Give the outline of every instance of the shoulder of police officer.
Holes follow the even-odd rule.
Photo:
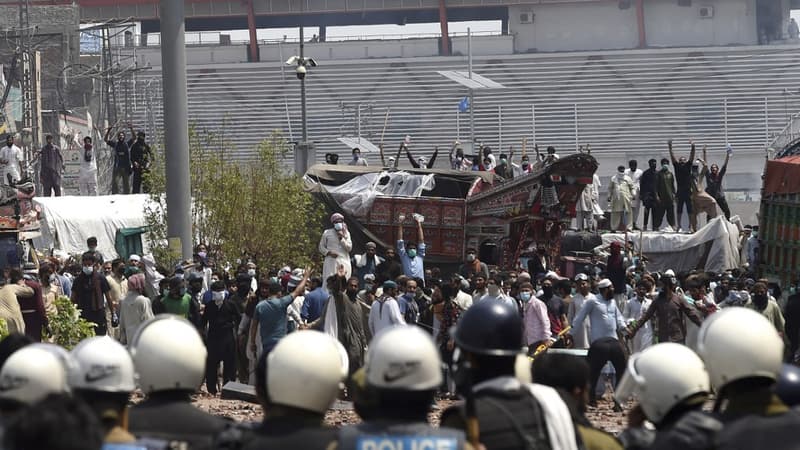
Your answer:
[[[391,423],[379,421],[372,421],[353,426],[344,427],[339,430],[337,448],[342,450],[359,449],[367,450],[372,449],[379,450],[402,450],[411,448],[445,450],[455,450],[472,448],[466,441],[466,437],[463,431],[445,426],[435,428],[424,422],[416,423]]]
[[[588,426],[577,424],[576,427],[578,433],[583,444],[583,448],[587,450],[623,450],[623,447],[619,440],[612,435],[601,430]]]
[[[658,431],[650,450],[667,450],[671,449],[696,450],[702,450],[715,448],[715,441],[718,435],[724,428],[724,424],[715,416],[701,411],[693,411],[686,414],[679,419],[669,429]]]

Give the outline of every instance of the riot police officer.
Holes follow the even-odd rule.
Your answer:
[[[280,340],[272,351],[262,356],[257,369],[256,391],[264,412],[264,421],[255,428],[240,430],[239,445],[231,445],[230,432],[221,438],[218,448],[260,449],[265,448],[306,449],[311,450],[329,448],[336,440],[336,430],[324,426],[324,415],[336,398],[348,372],[348,362],[345,350],[337,340],[326,334],[317,331],[303,330],[288,335]]]
[[[135,374],[133,362],[126,348],[109,337],[93,337],[82,341],[70,352],[75,365],[68,375],[69,385],[76,397],[81,399],[92,409],[103,429],[105,443],[114,445],[114,449],[167,449],[169,444],[165,441],[153,440],[139,441],[125,429],[127,422],[127,406],[130,395],[135,389]]]
[[[467,430],[469,442],[475,443],[475,425],[476,418],[481,442],[488,450],[530,448],[548,448],[577,449],[575,429],[568,409],[557,392],[551,387],[534,384],[523,383],[514,377],[516,358],[522,351],[522,321],[515,307],[501,302],[488,300],[479,302],[468,309],[462,316],[456,328],[454,339],[459,355],[454,357],[454,369],[459,391],[466,399],[466,403],[447,409],[442,416],[441,425]]]
[[[191,397],[203,379],[207,353],[205,346],[196,328],[186,320],[177,316],[165,314],[157,316],[142,324],[130,344],[130,351],[139,379],[139,386],[147,396],[145,400],[131,408],[129,412],[129,431],[138,437],[146,437],[186,443],[192,449],[213,449],[214,439],[227,425],[226,421],[196,408],[191,403]]]
[[[69,391],[67,383],[67,370],[64,364],[54,352],[49,351],[45,348],[46,344],[39,345],[29,345],[18,350],[9,356],[0,370],[0,426],[5,426],[10,418],[25,407],[33,404],[43,399],[50,394],[62,394]]]
[[[788,406],[792,408],[800,406],[800,367],[790,364],[783,364],[783,366],[777,382],[775,386],[775,392],[780,399]]]
[[[723,430],[718,434],[714,449],[725,450],[767,448],[772,450],[797,449],[797,431],[800,426],[800,413],[790,410],[774,393],[772,389],[781,370],[784,344],[776,329],[764,316],[752,310],[739,307],[730,307],[712,315],[703,324],[698,335],[697,351],[706,363],[712,385],[718,393],[715,410],[724,424]]]
[[[626,402],[630,397],[635,395],[646,418],[655,425],[657,430],[654,440],[647,448],[653,449],[705,449],[711,445],[716,434],[723,426],[719,421],[701,411],[703,404],[708,400],[711,389],[709,377],[702,360],[690,349],[684,345],[673,343],[660,343],[630,357],[627,369],[619,383],[615,392],[615,399],[621,403]],[[627,430],[622,435],[627,447],[642,448],[630,442],[630,437],[638,435]]]
[[[366,356],[366,365],[355,374],[356,392],[354,396],[356,410],[365,422],[359,425],[345,427],[340,430],[338,448],[344,450],[354,450],[358,448],[395,449],[403,448],[460,449],[469,448],[463,431],[445,427],[435,428],[427,424],[427,412],[443,379],[441,361],[438,351],[430,336],[417,326],[400,325],[384,329],[373,339]]]

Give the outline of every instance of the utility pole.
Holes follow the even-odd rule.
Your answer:
[[[315,153],[313,144],[308,141],[307,116],[306,94],[305,81],[305,73],[300,77],[301,103],[301,124],[302,132],[301,141],[296,144],[294,153],[295,171],[298,175],[302,176],[307,172],[309,165],[315,163]],[[305,65],[304,46],[304,4],[305,0],[301,1],[299,32],[299,62]]]
[[[469,91],[469,110],[470,132],[470,137],[473,154],[475,154],[475,150],[474,115],[474,89],[470,88]],[[473,77],[472,63],[471,34],[471,29],[467,27],[468,47],[468,74],[470,81]]]
[[[186,71],[184,5],[184,0],[160,0],[162,70],[164,101],[164,119],[165,157],[167,180],[166,190],[167,216],[167,232],[170,248],[181,253],[181,259],[190,259],[192,254],[191,191],[189,163],[188,112]]]

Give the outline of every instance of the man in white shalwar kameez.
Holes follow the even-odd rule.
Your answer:
[[[641,182],[640,180],[643,174],[642,170],[638,168],[638,162],[635,160],[629,160],[629,169],[626,169],[625,173],[631,180],[633,184],[632,215],[628,222],[633,225],[635,230],[637,227],[638,219],[641,206],[641,201],[640,188]]]
[[[634,192],[633,182],[625,173],[625,166],[618,166],[618,172],[610,179],[609,192],[609,200],[611,208],[610,227],[611,231],[618,231],[621,225],[626,229],[630,229],[632,210],[631,211]]]
[[[350,234],[344,222],[344,216],[338,213],[334,213],[330,218],[334,228],[326,229],[323,233],[318,247],[321,254],[325,257],[323,267],[322,277],[323,283],[323,289],[327,292],[326,280],[331,276],[337,274],[337,269],[340,265],[344,267],[345,274],[344,275],[346,279],[350,277],[352,272],[351,265],[351,260],[349,252],[352,251],[353,246]]]
[[[594,173],[592,183],[585,186],[576,204],[576,228],[579,230],[585,230],[594,231],[596,223],[594,215],[602,215],[602,209],[600,209],[598,204],[599,194],[599,189],[601,185],[599,177]]]
[[[625,303],[623,310],[623,315],[628,326],[635,321],[639,322],[641,318],[651,305],[652,301],[649,297],[649,292],[652,287],[649,282],[642,280],[637,285],[635,295],[631,297],[629,301]],[[653,331],[649,321],[641,325],[640,331],[636,334],[632,340],[632,353],[637,353],[645,349],[653,344]]]

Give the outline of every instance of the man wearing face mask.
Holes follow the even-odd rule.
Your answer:
[[[330,219],[333,227],[325,230],[321,237],[318,248],[320,253],[325,257],[323,267],[322,276],[322,280],[326,280],[331,276],[337,274],[337,270],[339,266],[344,266],[344,275],[347,279],[352,275],[351,268],[350,253],[353,247],[351,236],[344,222],[344,215],[335,212]]]
[[[628,223],[632,223],[634,229],[638,229],[637,225],[641,203],[641,188],[640,183],[643,173],[642,169],[638,169],[638,162],[635,160],[629,160],[629,168],[625,170],[625,175],[631,179],[633,185],[632,206],[632,216]]]
[[[527,263],[528,271],[532,278],[538,280],[552,270],[549,256],[544,245],[542,244],[538,244],[536,254],[529,259]]]
[[[751,302],[744,306],[755,311],[763,315],[775,328],[783,338],[785,331],[785,322],[784,317],[777,303],[769,299],[767,287],[763,282],[756,282],[751,291]]]
[[[630,177],[626,175],[624,166],[618,166],[617,173],[611,178],[609,186],[609,201],[611,209],[610,226],[612,231],[620,230],[620,226],[624,229],[629,229],[632,222],[632,202],[634,197],[635,191],[634,185]]]
[[[187,320],[190,311],[191,297],[186,291],[183,278],[175,276],[169,280],[168,290],[162,301],[166,313],[176,315]]]
[[[112,308],[112,304],[108,297],[110,289],[109,285],[105,277],[94,270],[96,261],[93,252],[87,252],[82,255],[82,272],[75,279],[73,283],[71,295],[71,300],[81,311],[81,317],[95,324],[95,335],[107,335],[107,324],[105,310],[107,308]]]
[[[556,296],[554,292],[553,281],[549,279],[545,279],[542,283],[542,294],[539,298],[547,307],[547,312],[552,335],[558,335],[562,330],[568,326],[567,317],[567,308],[561,297]]]
[[[503,293],[501,287],[502,281],[498,278],[489,278],[486,282],[487,293],[480,298],[479,302],[492,301],[496,301],[505,303],[518,309],[518,306],[514,300]]]
[[[573,296],[572,301],[569,306],[567,316],[570,323],[573,323],[576,315],[587,301],[596,301],[595,295],[590,291],[591,286],[589,278],[586,274],[580,273],[575,278],[575,282],[577,286],[577,291]],[[590,345],[589,336],[590,336],[589,321],[585,321],[581,329],[574,328],[571,330],[574,348],[579,349],[588,349]]]
[[[239,320],[239,312],[235,305],[226,298],[223,281],[212,282],[211,290],[212,300],[205,308],[203,316],[201,329],[203,333],[208,351],[206,366],[206,384],[208,392],[215,396],[217,392],[217,377],[220,361],[223,365],[223,385],[229,381],[234,381],[236,377],[236,344],[235,335]]]
[[[540,345],[548,343],[551,339],[552,334],[551,329],[552,329],[546,304],[533,295],[533,286],[529,283],[521,283],[518,297],[522,305],[524,332],[525,343],[528,347],[530,356]]]
[[[463,171],[467,171],[471,168],[468,160],[464,155],[463,150],[460,146],[460,142],[456,140],[451,150],[450,154],[451,168],[454,170]]]
[[[203,307],[201,302],[201,298],[204,279],[202,274],[194,271],[187,276],[188,288],[187,290],[190,297],[190,307],[188,317],[189,321],[193,324],[202,332],[202,315]]]
[[[487,278],[488,278],[489,274],[488,266],[476,257],[477,253],[474,248],[467,248],[466,253],[465,263],[460,266],[459,270],[459,274],[463,277],[468,279],[471,278],[476,274],[480,274]]]
[[[88,136],[85,136],[83,150],[80,154],[80,165],[78,181],[79,192],[81,196],[97,196],[97,168],[93,149],[92,138]]]
[[[414,213],[414,220],[417,225],[418,239],[418,243],[408,242],[407,244],[404,239],[403,228],[404,215],[398,216],[398,230],[397,251],[403,266],[404,273],[407,277],[424,279],[425,274],[424,265],[424,259],[426,255],[426,245],[424,241],[424,237],[422,225],[422,217]]]
[[[675,209],[674,205],[676,192],[675,189],[675,180],[673,175],[669,170],[669,160],[664,157],[661,161],[661,169],[656,176],[655,194],[656,196],[656,206],[653,221],[653,230],[660,230],[665,213],[670,231],[675,230]]]
[[[760,243],[758,239],[759,230],[759,226],[757,225],[752,227],[752,231],[746,241],[746,252],[745,252],[750,271],[754,271],[758,264],[758,260]]]

